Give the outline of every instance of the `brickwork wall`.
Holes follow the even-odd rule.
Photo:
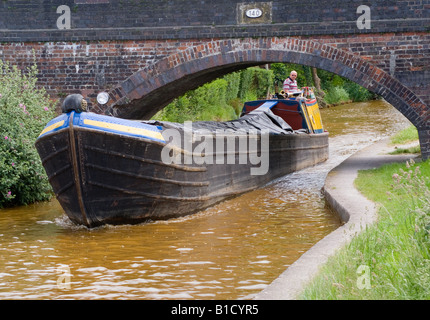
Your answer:
[[[412,89],[427,105],[430,105],[430,33],[417,33],[409,32],[407,33],[391,33],[356,35],[350,35],[346,37],[319,36],[313,37],[314,40],[331,45],[340,49],[348,51],[358,55],[398,79],[405,85]]]
[[[93,99],[97,91],[111,88],[142,68],[188,47],[198,47],[200,41],[204,39],[282,37],[292,36],[307,39],[311,38],[335,47],[355,53],[397,78],[414,90],[426,103],[430,105],[429,88],[430,79],[429,62],[430,0],[373,1],[359,0],[323,0],[316,2],[312,0],[267,1],[221,0],[214,1],[202,0],[119,1],[107,0],[53,0],[49,1],[3,0],[0,4],[0,59],[10,61],[24,67],[31,63],[33,49],[40,69],[40,84],[60,97],[72,92],[81,91]],[[359,15],[356,8],[366,4],[371,10],[371,29],[360,29],[356,26]],[[249,8],[257,7],[270,11],[265,20],[244,19],[240,10],[244,6]],[[64,12],[58,9],[65,5],[70,9],[70,29],[60,31],[57,23]]]
[[[361,4],[371,7],[372,33],[388,32],[429,31],[430,0],[402,0],[398,1],[386,0],[373,1],[369,0],[319,0],[287,0],[269,1],[221,0],[212,1],[206,0],[133,0],[127,1],[107,0],[103,1],[91,0],[53,0],[49,1],[37,0],[2,0],[0,4],[0,40],[5,41],[69,41],[111,39],[109,40],[140,39],[176,39],[234,37],[250,37],[266,35],[281,36],[313,35],[320,34],[352,34],[362,32],[357,29],[356,21],[359,16],[357,9]],[[269,23],[255,24],[251,27],[240,25],[238,10],[240,4],[250,4],[269,3],[271,8],[271,17]],[[57,19],[62,15],[56,11],[61,5],[67,5],[71,12],[71,30],[57,30]]]
[[[96,94],[102,90],[110,90],[138,71],[165,58],[176,59],[179,64],[189,58],[191,53],[195,58],[206,45],[214,47],[221,45],[219,41],[194,39],[182,41],[176,40],[161,40],[135,41],[131,40],[117,41],[40,42],[18,42],[4,43],[0,48],[0,59],[16,64],[22,67],[30,66],[35,59],[39,69],[39,84],[44,87],[55,97],[61,98],[68,94],[80,92],[94,101]],[[355,54],[396,78],[415,92],[428,106],[430,103],[430,33],[386,33],[373,35],[325,36],[314,36],[312,40]],[[204,55],[210,55],[212,52],[205,50]],[[301,37],[302,40],[310,37]]]
[[[135,114],[146,118],[156,110],[147,110],[157,102],[159,107],[177,95],[225,73],[261,63],[284,61],[316,66],[347,77],[384,96],[419,128],[421,143],[430,147],[430,118],[428,108],[430,102],[430,0],[373,1],[357,0],[346,1],[340,0],[284,0],[260,2],[225,0],[162,0],[158,1],[140,0],[121,1],[105,0],[53,0],[49,1],[3,0],[0,4],[0,58],[24,68],[36,62],[40,70],[39,81],[54,97],[62,98],[71,93],[79,92],[90,98],[95,111],[106,113],[115,111],[125,116]],[[360,29],[357,25],[358,14],[357,7],[365,5],[371,9],[371,29]],[[95,104],[95,96],[100,90],[110,90],[113,103],[106,110]],[[59,23],[64,12],[58,9],[65,4],[70,11],[70,28],[60,30]],[[261,7],[265,12],[261,18],[249,19],[243,15],[244,8]],[[285,49],[274,50],[275,43]],[[308,45],[315,50],[310,54]]]
[[[0,47],[0,59],[11,62],[23,68],[31,66],[35,61],[39,70],[39,85],[45,87],[49,93],[55,97],[61,98],[68,94],[80,92],[93,98],[101,90],[107,90],[140,69],[178,50],[174,43],[151,41],[105,41],[89,42],[80,41],[76,42],[40,42],[6,43]],[[183,45],[192,45],[192,43],[187,43]]]

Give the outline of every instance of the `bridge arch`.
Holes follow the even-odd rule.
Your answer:
[[[209,40],[192,47],[184,49],[162,59],[157,62],[138,71],[110,91],[111,99],[106,111],[116,116],[135,119],[148,119],[178,96],[205,83],[225,74],[252,66],[277,62],[294,63],[326,70],[344,77],[381,96],[403,114],[418,129],[424,158],[430,157],[430,108],[411,90],[385,71],[359,56],[348,51],[312,40],[293,38],[251,38],[223,40]]]

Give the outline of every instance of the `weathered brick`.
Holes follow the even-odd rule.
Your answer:
[[[0,2],[0,38],[2,42],[0,49],[0,59],[13,63],[24,69],[33,63],[33,51],[39,70],[39,84],[55,97],[74,92],[84,92],[90,99],[95,110],[108,114],[116,110],[114,105],[144,103],[143,96],[162,85],[172,85],[168,90],[179,96],[192,82],[180,80],[185,78],[204,81],[240,67],[269,62],[293,62],[322,68],[348,78],[380,94],[416,124],[421,122],[420,115],[426,114],[430,104],[430,40],[429,28],[430,21],[428,1],[403,0],[399,1],[383,0],[371,3],[372,23],[370,30],[359,30],[356,25],[356,9],[363,1],[321,1],[303,0],[299,2],[271,1],[271,24],[264,21],[250,25],[238,25],[237,9],[242,1],[221,0],[201,6],[201,0],[142,1],[76,0],[72,11],[72,29],[58,30],[56,8],[65,2],[61,0],[52,0],[48,5],[42,0],[29,1],[17,0],[11,5],[6,1]],[[110,88],[111,104],[103,109],[95,104],[96,92]],[[140,115],[148,116],[153,112],[144,106]],[[165,101],[172,100],[169,92]],[[302,10],[309,6],[314,10]]]

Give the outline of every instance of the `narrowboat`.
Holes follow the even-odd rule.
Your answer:
[[[67,215],[74,223],[92,228],[106,224],[133,224],[178,217],[194,213],[224,200],[258,188],[281,176],[316,164],[328,159],[328,133],[323,128],[316,97],[304,96],[302,91],[295,95],[278,94],[271,99],[245,102],[241,117],[235,120],[224,122],[207,121],[178,123],[154,121],[138,121],[97,114],[85,111],[86,100],[78,94],[68,96],[62,104],[62,114],[49,122],[36,140],[35,144],[56,197]]]

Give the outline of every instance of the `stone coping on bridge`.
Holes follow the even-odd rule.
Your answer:
[[[374,20],[372,30],[357,30],[357,24],[356,20],[348,21],[343,21],[313,22],[277,23],[254,25],[226,25],[208,26],[204,25],[194,26],[193,25],[156,27],[132,27],[76,28],[67,30],[49,29],[18,29],[12,30],[0,29],[0,39],[4,42],[28,42],[103,41],[152,40],[165,40],[174,39],[178,40],[223,38],[264,37],[308,36],[369,34],[386,33],[428,32],[430,19],[425,18],[410,19]]]
[[[339,216],[344,224],[322,239],[306,252],[267,287],[252,299],[259,300],[293,300],[298,299],[303,290],[318,273],[320,269],[337,251],[348,243],[368,225],[374,223],[377,217],[377,205],[363,196],[353,185],[359,171],[379,167],[387,163],[404,162],[418,156],[414,155],[389,155],[388,152],[394,151],[394,146],[389,146],[389,138],[380,141],[359,151],[347,159],[328,173],[323,190],[326,201]]]

